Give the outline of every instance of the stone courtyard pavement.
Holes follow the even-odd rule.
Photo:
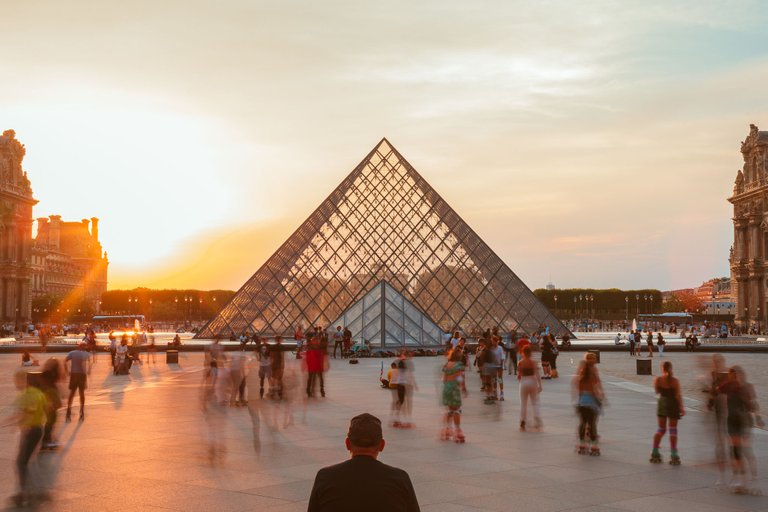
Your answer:
[[[221,431],[227,452],[212,464],[207,449],[208,428],[199,406],[203,354],[181,353],[180,365],[165,365],[164,354],[158,354],[158,363],[133,368],[131,376],[112,376],[108,371],[108,355],[100,354],[90,379],[85,423],[60,423],[59,434],[63,447],[59,452],[40,454],[35,469],[51,491],[52,501],[39,504],[38,510],[75,511],[305,511],[316,470],[347,458],[343,442],[350,417],[368,411],[387,421],[391,395],[377,385],[382,359],[364,359],[357,365],[334,359],[326,381],[327,398],[306,400],[296,391],[287,405],[252,398],[261,419],[258,450],[255,446],[253,424],[247,408],[227,408]],[[574,454],[576,419],[571,405],[570,382],[580,354],[565,352],[559,357],[560,379],[544,382],[542,415],[545,425],[542,432],[519,432],[517,385],[506,374],[507,402],[483,406],[477,374],[472,372],[462,420],[468,443],[459,445],[438,440],[441,410],[438,400],[440,358],[415,358],[418,386],[414,402],[415,430],[383,429],[387,445],[380,460],[409,471],[423,511],[688,511],[768,511],[768,497],[730,494],[712,487],[717,477],[707,420],[696,381],[699,354],[668,353],[685,388],[689,413],[680,423],[681,466],[651,465],[648,460],[655,423],[652,377],[634,375],[634,360],[624,353],[603,353],[600,366],[609,402],[600,423],[602,457],[592,457]],[[17,430],[0,429],[0,496],[10,497],[15,487],[13,464],[17,448]],[[728,363],[744,365],[764,403],[768,392],[766,354],[725,354]],[[9,354],[0,357],[0,414],[7,415],[14,395],[12,377],[21,357]],[[768,437],[763,429],[753,435],[761,474],[760,487],[768,492]],[[300,381],[300,370],[286,372],[288,380]],[[668,458],[668,438],[664,438],[663,455]]]

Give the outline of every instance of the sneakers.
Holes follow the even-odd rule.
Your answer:
[[[526,422],[521,420],[519,429],[521,432],[525,432],[526,430]]]
[[[503,392],[500,394],[499,401],[503,401],[505,400],[504,398],[504,394]]]

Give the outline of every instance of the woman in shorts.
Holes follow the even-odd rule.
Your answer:
[[[663,375],[655,379],[654,384],[655,391],[659,396],[657,404],[657,412],[658,428],[653,439],[653,448],[650,461],[654,463],[661,463],[661,456],[659,450],[660,444],[669,423],[669,433],[671,453],[670,458],[670,464],[679,465],[680,459],[677,449],[677,442],[678,438],[677,425],[678,421],[685,413],[681,396],[679,380],[673,376],[672,363],[668,361],[662,364]]]

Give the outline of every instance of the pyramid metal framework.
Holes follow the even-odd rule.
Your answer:
[[[501,331],[531,332],[546,324],[559,336],[570,331],[536,298],[532,292],[421,176],[386,139],[382,140],[240,289],[231,300],[198,334],[198,338],[226,337],[244,332],[265,335],[292,335],[296,326],[328,325],[379,283],[385,281],[445,331],[460,329],[469,335],[497,325]]]
[[[442,333],[439,327],[386,281],[382,281],[351,306],[330,326],[345,326],[351,331],[353,340],[368,340],[374,346],[388,347],[407,346],[442,346]]]

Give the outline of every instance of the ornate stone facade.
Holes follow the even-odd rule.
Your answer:
[[[101,296],[107,289],[107,277],[108,259],[99,241],[99,218],[84,219],[79,222],[62,222],[60,215],[52,215],[48,218],[38,218],[37,235],[34,242],[32,255],[33,259],[32,290],[33,298],[43,297],[47,295],[63,299],[75,309],[84,303],[93,313],[99,312],[99,303]]]
[[[25,147],[16,139],[14,130],[5,130],[0,138],[0,322],[18,329],[31,318],[30,278],[32,271],[30,266],[31,258],[32,207],[37,203],[33,196],[30,182],[22,168],[22,161],[25,155]]]
[[[733,196],[728,199],[734,206],[734,241],[730,255],[731,281],[731,293],[736,301],[736,318],[744,325],[749,326],[759,324],[761,328],[766,326],[766,317],[768,306],[766,302],[768,283],[766,279],[766,259],[768,255],[768,131],[761,131],[752,123],[748,137],[741,143],[741,151],[744,161],[743,170],[738,171],[734,185]]]

